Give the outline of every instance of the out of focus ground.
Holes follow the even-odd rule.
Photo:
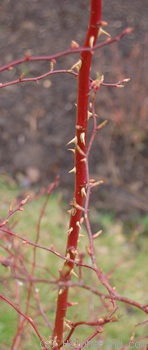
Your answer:
[[[115,82],[125,77],[130,77],[132,81],[123,89],[114,89],[102,88],[98,94],[96,110],[98,117],[98,122],[107,119],[109,124],[98,134],[91,154],[90,169],[92,177],[105,180],[104,186],[94,193],[92,199],[96,204],[96,208],[103,209],[113,209],[119,214],[132,214],[147,212],[147,202],[146,197],[148,193],[147,182],[147,148],[148,142],[147,135],[146,112],[147,103],[146,86],[146,1],[111,1],[103,0],[103,19],[109,23],[108,30],[112,36],[119,34],[126,27],[134,27],[134,32],[118,43],[95,53],[92,77],[98,72],[105,75],[105,82]],[[76,92],[76,81],[67,75],[54,77],[41,81],[39,85],[33,84],[17,85],[0,90],[0,174],[7,174],[16,180],[24,188],[34,184],[45,184],[51,181],[58,173],[60,176],[60,185],[63,190],[64,196],[72,196],[72,175],[68,174],[73,165],[72,155],[67,152],[66,144],[74,135]],[[34,55],[46,55],[55,53],[68,48],[72,39],[82,44],[86,33],[89,9],[89,1],[80,0],[79,2],[46,0],[22,1],[4,0],[0,5],[0,44],[1,50],[0,65],[24,56],[28,50]],[[32,64],[28,66],[24,64],[21,68],[26,76],[35,76],[47,71],[47,64]],[[68,56],[57,61],[57,68],[70,68],[76,60],[77,56]],[[15,68],[12,72],[7,72],[1,76],[0,81],[7,81],[17,76],[18,72]]]

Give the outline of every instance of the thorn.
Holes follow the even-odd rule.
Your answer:
[[[85,133],[83,131],[80,135],[80,139],[81,143],[83,143],[85,146]]]
[[[68,234],[69,236],[73,230],[73,227],[70,227],[67,232]]]
[[[88,121],[93,115],[93,113],[88,111]]]
[[[81,226],[82,225],[84,221],[84,217],[81,217],[80,222]]]
[[[78,226],[80,230],[81,228],[81,226],[79,221],[77,221],[76,224],[77,228]]]
[[[70,326],[70,323],[71,321],[65,319],[64,322],[64,326],[69,329],[71,330],[72,326]]]
[[[86,197],[86,192],[85,187],[82,187],[81,190],[81,195],[82,197]]]
[[[86,155],[85,154],[78,144],[76,146],[77,151],[82,155]]]
[[[71,274],[78,278],[78,276],[74,270],[72,268],[71,273]]]
[[[91,36],[89,40],[89,46],[92,48],[94,44],[95,37],[93,36]]]
[[[75,167],[68,172],[70,173],[76,173],[76,167]]]
[[[73,49],[79,48],[79,45],[76,41],[72,40],[71,43],[70,48]]]
[[[81,162],[86,162],[86,157],[82,159],[81,158]]]
[[[61,295],[62,294],[64,290],[61,288],[60,289],[58,294]]]
[[[72,213],[72,209],[68,209],[70,210],[67,210],[67,213],[71,215]]]
[[[70,140],[67,144],[68,145],[72,143],[77,144],[77,136],[74,137],[74,138]]]
[[[72,152],[75,153],[75,149],[73,149],[70,148],[67,150]]]
[[[75,68],[77,72],[79,72],[81,68],[82,64],[82,60],[81,59],[79,60],[72,66],[70,70],[73,71]]]
[[[105,35],[109,37],[110,39],[111,37],[110,33],[106,32],[108,31],[105,31],[101,26],[99,29],[98,36]]]
[[[70,254],[69,251],[66,255],[66,259],[70,259]]]
[[[68,265],[65,260],[65,263],[61,271],[60,272],[61,276],[64,277],[68,274],[68,276],[71,271],[70,265],[69,267]],[[64,287],[62,289],[64,292]],[[70,258],[65,257],[68,259]]]
[[[26,198],[23,199],[20,203],[21,206],[26,204],[28,201],[30,197],[30,195],[27,195]]]
[[[71,215],[74,216],[75,216],[76,212],[77,212],[76,208],[73,207],[71,210]]]
[[[98,180],[100,181],[97,181],[91,184],[91,187],[95,187],[100,185],[104,183],[104,181],[102,180]]]
[[[76,203],[75,202],[75,207],[80,210],[84,211],[84,208],[78,204]]]
[[[93,236],[93,239],[95,239],[100,236],[103,232],[104,231],[100,230],[94,234],[93,234],[92,238]]]
[[[104,82],[104,75],[102,74],[100,78],[100,84]]]
[[[76,209],[83,211],[84,211],[84,208],[77,203],[76,202],[75,198],[70,204]]]
[[[101,25],[104,26],[108,26],[108,22],[106,21],[101,21]]]
[[[69,307],[78,305],[78,302],[68,302],[67,305]]]

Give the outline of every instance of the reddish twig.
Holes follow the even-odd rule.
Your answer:
[[[65,56],[73,54],[77,54],[85,52],[87,53],[92,52],[92,47],[90,47],[89,45],[85,47],[80,47],[73,49],[70,48],[70,49],[63,51],[59,52],[59,53],[47,56],[38,56],[34,57],[27,54],[26,55],[25,57],[12,62],[2,66],[1,68],[0,66],[0,73],[7,70],[11,70],[14,67],[27,62],[38,62],[43,61],[52,62],[52,61]],[[93,46],[93,52],[98,49],[100,49],[104,47],[119,41],[126,35],[130,34],[133,30],[133,28],[126,28],[120,34],[113,38],[108,39],[100,43]],[[99,25],[100,26],[101,25],[101,21]],[[3,87],[1,84],[0,87]]]
[[[62,69],[64,70],[56,70],[47,72],[44,74],[40,75],[36,77],[26,78],[21,77],[12,81],[6,83],[2,83],[0,84],[0,88],[9,87],[7,86],[15,85],[20,83],[24,83],[33,82],[39,83],[39,81],[48,77],[52,75],[63,74],[67,73],[72,75],[76,77],[77,77],[77,73],[73,71]]]
[[[64,344],[70,342],[70,339],[72,335],[76,328],[82,325],[93,327],[102,327],[106,324],[110,322],[115,322],[118,320],[114,317],[115,318],[111,317],[109,318],[105,317],[107,318],[100,318],[99,320],[92,322],[81,321],[74,323],[70,321],[69,320],[68,325],[71,329],[65,341],[64,340]]]
[[[45,343],[34,322],[32,319],[33,318],[31,318],[20,310],[16,305],[4,296],[1,294],[0,293],[0,298],[6,302],[8,304],[14,309],[16,310],[19,315],[23,316],[26,321],[30,323],[31,327],[32,326],[38,337],[44,346],[45,348],[43,349],[47,350],[49,348],[47,348]]]

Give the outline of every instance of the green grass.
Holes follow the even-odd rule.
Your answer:
[[[90,213],[93,223],[103,228],[103,234],[95,240],[95,246],[98,265],[109,277],[111,284],[116,287],[118,293],[135,300],[143,304],[147,302],[146,297],[147,283],[146,268],[147,264],[146,235],[148,224],[148,217],[136,217],[135,221],[123,222],[120,220],[116,220],[112,213],[106,214],[97,213],[94,209]],[[143,337],[146,333],[146,326],[135,327],[135,324],[142,322],[146,319],[144,313],[136,308],[118,302],[119,309],[116,314],[118,317],[118,321],[114,323],[106,325],[102,334],[85,348],[97,349],[96,341],[100,341],[104,342],[103,348],[106,349],[109,342],[122,341],[122,345],[126,344],[134,333],[136,337]],[[64,211],[62,203],[60,199],[60,194],[56,193],[51,195],[42,220],[39,244],[49,247],[53,245],[59,253],[64,254],[67,234],[66,233],[68,225],[68,216]],[[70,290],[69,301],[78,302],[78,306],[68,307],[67,318],[74,321],[81,320],[92,321],[105,315],[99,298],[85,289],[75,287]],[[26,204],[23,212],[16,213],[9,221],[9,225],[13,227],[14,232],[31,241],[35,241],[36,237],[37,225],[40,212],[45,200],[45,195]],[[16,312],[7,304],[1,301],[0,333],[1,349],[9,348],[16,331],[18,318]],[[0,276],[4,283],[0,288],[0,292],[15,303],[16,287],[19,294],[21,311],[25,311],[25,303],[27,296],[27,283],[17,284],[16,280],[9,279],[11,272],[9,267],[5,267],[1,264],[0,269]],[[37,249],[37,268],[35,273],[35,277],[53,280],[56,276],[58,279],[58,270],[62,265],[62,261],[50,253],[44,250]],[[15,197],[22,198],[27,195],[27,190],[23,194],[21,189],[8,178],[0,177],[0,184],[1,201],[0,206],[0,215],[3,219],[8,211],[10,205],[14,201]],[[53,284],[38,283],[34,286],[38,289],[42,306],[50,322],[54,322],[55,312],[55,304],[57,296],[57,286]],[[36,350],[41,348],[37,337],[28,324],[22,336],[21,350],[25,350],[32,349]],[[29,315],[35,315],[35,320],[44,339],[48,342],[51,332],[41,316],[39,316],[36,302],[33,297],[31,300],[32,307],[29,311]],[[32,247],[24,244],[15,238],[16,250],[18,255],[24,254],[27,259],[26,264],[27,270],[31,272]],[[104,289],[98,281],[95,274],[92,271],[83,269],[83,279],[89,286],[93,286],[100,291],[104,292]],[[82,326],[77,328],[72,338],[73,344],[77,338],[81,344],[92,332],[92,328]],[[83,229],[85,236],[80,239],[79,249],[85,253],[85,263],[90,264],[90,258],[86,253],[88,244],[87,235]],[[0,256],[7,256],[5,251],[1,246],[0,251]],[[73,281],[77,282],[77,278],[73,276]],[[68,349],[67,344],[64,349]],[[75,271],[77,274],[77,267]]]

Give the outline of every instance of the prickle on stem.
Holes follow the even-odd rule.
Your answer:
[[[68,234],[69,236],[73,230],[73,227],[70,227],[67,232]]]
[[[80,139],[81,143],[85,145],[85,133],[83,132],[81,133],[80,134]]]
[[[75,166],[68,172],[71,173],[76,173],[76,167]]]
[[[80,71],[82,64],[82,60],[80,59],[71,67],[70,71],[73,71],[75,69],[78,73]]]
[[[68,145],[72,143],[74,143],[76,146],[77,142],[77,136],[74,137],[74,138],[70,140],[67,144]]]
[[[78,228],[81,229],[80,221],[77,221],[76,224],[76,226],[80,227]]]
[[[81,195],[82,197],[86,197],[86,192],[85,187],[82,187],[81,190]]]
[[[94,44],[95,37],[93,36],[91,36],[89,40],[89,46],[92,48]]]
[[[68,151],[72,151],[70,152],[75,153],[75,149],[69,148]]]

